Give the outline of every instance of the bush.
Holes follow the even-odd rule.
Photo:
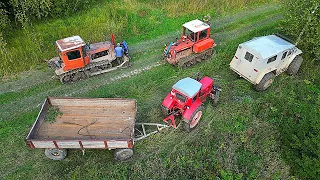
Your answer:
[[[320,5],[318,0],[294,0],[296,1],[288,0],[283,0],[283,3],[287,11],[282,25],[282,29],[285,34],[290,37],[294,40],[297,40],[301,32],[301,30],[305,28],[304,34],[302,34],[301,39],[298,46],[301,47],[304,53],[310,53],[313,57],[320,58],[320,48],[319,44],[320,40],[320,6],[316,10],[314,9]],[[313,10],[315,14],[310,14]]]

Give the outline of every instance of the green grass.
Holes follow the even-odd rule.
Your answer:
[[[2,57],[6,61],[0,61],[0,75],[1,79],[14,75],[18,72],[33,69],[38,66],[45,67],[45,61],[57,55],[54,47],[52,43],[59,39],[76,35],[80,35],[84,40],[92,43],[102,41],[112,33],[116,34],[116,40],[124,39],[130,43],[140,42],[161,35],[165,35],[180,28],[183,23],[192,19],[197,18],[201,19],[204,14],[210,13],[215,18],[220,15],[232,12],[241,9],[247,9],[268,2],[273,2],[273,0],[261,0],[257,1],[251,0],[239,0],[235,1],[227,0],[215,1],[211,0],[202,2],[190,1],[179,1],[175,2],[169,1],[147,1],[131,0],[127,1],[119,0],[115,1],[101,0],[91,8],[63,18],[55,19],[51,18],[37,22],[34,22],[23,30],[19,29],[15,25],[8,31],[3,33],[7,44],[5,48],[1,48],[0,53]]]
[[[213,36],[218,45],[215,49],[216,53],[212,59],[182,71],[168,64],[157,65],[161,59],[163,44],[175,39],[179,32],[175,28],[155,35],[153,39],[140,42],[137,37],[130,42],[130,46],[133,58],[133,67],[97,76],[69,85],[63,85],[54,79],[47,79],[41,80],[41,76],[53,74],[51,70],[40,70],[12,81],[0,85],[2,103],[0,110],[0,149],[2,153],[0,157],[0,178],[11,179],[153,179],[289,179],[294,177],[285,158],[286,151],[291,151],[283,145],[283,138],[286,132],[283,125],[288,118],[295,118],[294,109],[298,102],[302,103],[299,113],[301,117],[312,120],[316,118],[320,103],[319,86],[315,83],[320,82],[316,70],[319,66],[308,61],[304,62],[301,70],[297,76],[288,76],[284,74],[278,76],[268,91],[262,93],[254,91],[251,84],[245,80],[236,76],[229,68],[229,64],[239,43],[243,42],[255,37],[276,32],[282,16],[280,8],[276,5],[266,5],[253,10],[241,12],[213,19]],[[190,133],[185,132],[182,127],[161,132],[135,144],[133,158],[123,163],[114,162],[112,152],[107,150],[86,150],[83,157],[81,150],[70,150],[67,159],[60,161],[53,161],[45,157],[42,149],[31,150],[27,148],[23,140],[36,118],[45,96],[104,97],[136,98],[138,103],[137,121],[161,123],[163,118],[160,106],[163,99],[175,82],[197,71],[214,78],[217,84],[221,85],[223,89],[221,95],[220,104],[215,108],[210,100],[205,103],[206,110],[199,126]],[[308,108],[314,114],[309,114]],[[289,106],[292,110],[285,108]]]

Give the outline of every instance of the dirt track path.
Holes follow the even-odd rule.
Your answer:
[[[39,107],[46,96],[77,96],[110,83],[142,73],[163,64],[161,60],[161,54],[163,49],[163,45],[179,36],[180,32],[178,31],[150,40],[142,42],[138,44],[134,44],[130,46],[133,57],[133,66],[130,68],[112,72],[94,77],[69,85],[58,84],[56,79],[52,79],[54,72],[50,70],[35,70],[21,74],[19,79],[4,83],[0,85],[0,95],[4,96],[9,95],[13,97],[10,101],[1,104],[0,113],[1,115],[0,120],[8,120],[21,113],[27,112]],[[280,7],[272,5],[268,5],[251,11],[245,11],[229,16],[216,19],[212,21],[214,35],[213,36],[218,44],[224,44],[241,34],[252,31],[256,28],[278,21],[281,17],[277,11]],[[36,93],[27,91],[30,89],[37,89]],[[255,18],[259,19],[258,21],[254,21]],[[18,98],[14,98],[16,94]]]

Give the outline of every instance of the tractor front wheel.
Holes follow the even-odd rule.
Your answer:
[[[255,89],[258,91],[264,91],[268,88],[270,87],[274,80],[275,75],[274,74],[273,72],[268,72],[270,73],[265,74],[263,78],[261,80],[256,86],[255,84]]]
[[[184,129],[189,132],[190,132],[198,126],[196,125],[198,125],[203,113],[203,109],[205,109],[201,106],[197,108],[192,115],[189,121],[188,122],[184,121],[183,120],[184,124]]]

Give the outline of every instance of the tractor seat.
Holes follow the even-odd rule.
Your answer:
[[[206,89],[211,87],[209,86],[212,86],[214,81],[212,81],[214,80],[210,78],[206,76],[200,80],[201,85],[202,83],[201,90],[202,91]]]

